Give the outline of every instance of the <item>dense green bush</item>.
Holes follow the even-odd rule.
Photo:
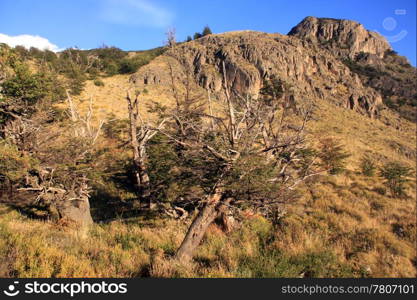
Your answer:
[[[240,259],[239,266],[236,271],[238,277],[265,278],[295,278],[299,277],[314,278],[349,277],[354,277],[356,273],[354,269],[338,260],[334,253],[329,251],[313,252],[291,256],[287,256],[280,251],[275,249],[261,248],[259,254],[251,257],[244,257]]]
[[[162,135],[156,135],[150,142],[148,148],[149,162],[149,173],[150,179],[153,184],[153,199],[160,202],[176,200],[177,196],[173,191],[180,185],[182,180],[176,176],[175,168],[179,165],[179,159],[173,145],[169,143],[166,137]],[[175,188],[171,185],[176,184]]]
[[[129,124],[128,120],[123,120],[117,119],[115,115],[111,114],[108,121],[104,123],[103,127],[103,131],[104,135],[106,138],[115,139],[121,141],[123,141],[123,134],[127,135],[129,126]]]
[[[116,61],[121,59],[127,56],[127,53],[119,48],[105,45],[104,45],[99,48],[91,50],[88,50],[87,53],[90,53],[96,55],[103,61]]]
[[[137,60],[128,59],[124,59],[120,62],[118,72],[121,74],[131,74],[136,72],[140,65],[139,61]]]
[[[18,99],[29,104],[34,104],[46,94],[45,86],[45,78],[40,74],[32,74],[26,65],[21,64],[16,67],[14,76],[4,81],[1,85],[1,92],[4,96],[13,98]]]
[[[196,32],[193,37],[194,39],[195,40],[208,35],[212,34],[212,32],[209,26],[207,25],[202,29],[204,30],[200,33],[201,32]],[[191,36],[188,36],[186,42],[191,41]]]
[[[118,48],[105,46],[101,48],[90,50],[81,50],[74,48],[67,49],[59,53],[59,55],[47,50],[43,51],[35,48],[28,50],[22,47],[17,47],[14,51],[18,56],[20,61],[29,60],[34,60],[38,62],[40,66],[46,66],[50,72],[62,75],[66,78],[66,88],[70,90],[71,94],[77,95],[81,93],[87,79],[96,79],[102,72],[109,76],[121,73],[132,73],[141,65],[141,61],[127,59],[127,53]],[[157,54],[157,51],[149,50],[153,54]],[[18,81],[22,81],[20,78]]]

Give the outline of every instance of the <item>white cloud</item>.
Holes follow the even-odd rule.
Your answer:
[[[148,0],[107,0],[103,2],[101,16],[104,20],[112,23],[128,25],[132,25],[154,27],[166,27],[170,25],[174,17],[174,14],[168,10],[153,3]]]
[[[23,35],[11,36],[4,34],[0,33],[0,43],[4,43],[12,47],[19,46],[17,45],[23,46],[28,49],[31,47],[33,47],[37,48],[41,50],[45,50],[45,49],[56,52],[60,50],[58,46],[52,43],[47,39],[40,36],[34,35],[29,35],[25,34]]]

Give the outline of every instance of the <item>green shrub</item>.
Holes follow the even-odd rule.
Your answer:
[[[411,176],[411,168],[408,167],[399,162],[388,162],[381,168],[380,173],[383,178],[385,178],[385,184],[390,191],[393,197],[402,197],[406,195],[405,193],[406,185],[409,181],[407,177]]]
[[[118,72],[121,74],[131,74],[136,72],[140,65],[140,63],[141,62],[130,59],[123,59],[120,63]]]
[[[202,32],[202,36],[206,36],[212,34],[212,32],[209,26],[205,26]]]
[[[98,56],[101,60],[106,61],[116,61],[121,59],[127,56],[127,53],[119,48],[112,46],[111,46],[104,45],[99,48],[87,51],[89,52],[87,53],[91,53]]]
[[[138,52],[133,57],[129,58],[125,58],[118,62],[119,66],[118,71],[121,74],[129,74],[134,73],[141,67],[147,64],[155,58],[162,54],[165,50],[165,48],[156,48],[150,50]]]
[[[148,164],[150,180],[153,184],[152,194],[154,199],[162,202],[176,199],[180,194],[173,191],[173,184],[181,184],[181,180],[177,177],[173,171],[178,165],[178,158],[173,147],[163,135],[157,134],[149,143],[148,149],[149,159]]]
[[[68,71],[66,75],[68,79],[67,84],[71,94],[74,95],[80,95],[84,88],[86,79],[85,73],[84,73],[76,66],[75,66],[69,71]]]
[[[105,85],[103,81],[99,79],[95,79],[97,80],[94,80],[94,85],[99,86],[100,87]]]
[[[362,65],[357,62],[350,59],[346,59],[342,61],[351,71],[359,75],[365,76],[370,78],[371,79],[380,77],[384,75],[387,75],[387,73],[379,70],[372,66],[368,65]]]
[[[44,78],[39,74],[32,74],[26,65],[20,64],[15,69],[15,75],[1,83],[1,92],[4,96],[13,98],[21,100],[29,104],[34,104],[43,97],[45,96],[46,92],[44,85]]]
[[[116,117],[112,114],[111,114],[108,121],[104,123],[103,128],[104,137],[112,139],[117,139],[121,141],[123,140],[123,134],[127,134],[128,132],[129,124],[128,120],[124,120],[116,119]]]
[[[105,65],[104,71],[108,76],[112,76],[118,74],[119,70],[119,66],[116,63],[112,62]]]
[[[362,174],[366,176],[371,177],[375,175],[376,165],[374,161],[369,155],[366,155],[361,159],[360,166]]]
[[[395,102],[394,103],[392,99],[388,97],[384,97],[383,100],[384,104],[389,108],[394,109],[398,108],[397,107],[396,103]]]
[[[283,96],[284,92],[285,84],[281,79],[274,76],[270,76],[272,77],[268,80],[264,80],[262,88],[260,89],[260,93],[262,96],[262,100],[264,100],[268,105],[272,104],[272,101],[275,101]]]
[[[344,151],[343,146],[338,143],[338,142],[331,138],[325,138],[320,141],[321,144],[319,156],[321,160],[324,167],[328,170],[330,174],[334,175],[342,173],[345,170],[346,160],[350,155]]]

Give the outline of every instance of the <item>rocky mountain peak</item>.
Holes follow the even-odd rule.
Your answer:
[[[363,25],[357,22],[349,20],[325,18],[318,18],[309,16],[304,19],[288,33],[288,35],[310,40],[328,48],[338,57],[347,57],[354,58],[359,52],[374,54],[381,58],[383,57],[387,50],[391,50],[391,47],[386,39],[377,32],[366,30]]]

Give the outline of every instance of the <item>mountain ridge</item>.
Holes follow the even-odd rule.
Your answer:
[[[236,91],[242,94],[250,94],[256,98],[264,80],[276,76],[291,85],[296,99],[309,98],[327,99],[336,105],[346,107],[375,118],[383,105],[383,98],[380,91],[365,80],[346,63],[345,59],[354,60],[360,52],[374,55],[379,62],[392,48],[384,38],[378,34],[368,31],[360,24],[353,21],[307,17],[291,30],[288,35],[265,33],[254,31],[236,31],[206,36],[191,42],[178,44],[149,64],[143,67],[131,77],[131,82],[142,88],[151,84],[168,84],[170,81],[168,68],[175,68],[175,81],[184,83],[185,69],[189,68],[196,83],[204,90],[208,90],[214,94],[221,93],[223,77],[222,63],[225,63],[228,79]],[[335,50],[336,44],[349,43],[344,48]]]

